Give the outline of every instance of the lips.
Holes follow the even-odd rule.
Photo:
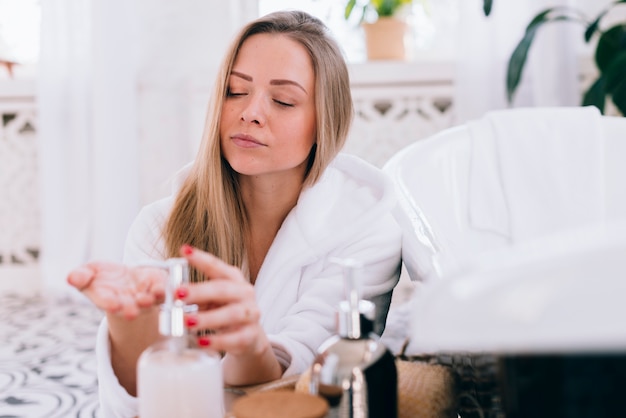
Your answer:
[[[243,133],[239,133],[231,136],[231,139],[235,145],[245,148],[263,147],[265,145],[254,137]]]

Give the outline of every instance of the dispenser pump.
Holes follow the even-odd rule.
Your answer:
[[[164,301],[160,308],[158,324],[158,330],[162,338],[144,350],[139,359],[137,367],[137,376],[138,406],[140,418],[222,418],[225,412],[222,368],[219,354],[196,348],[196,339],[187,332],[184,321],[184,315],[197,310],[197,305],[187,305],[182,301],[175,298],[176,289],[189,282],[189,267],[185,258],[172,258],[163,262],[144,264],[162,268],[168,271]]]
[[[363,268],[363,264],[351,259],[330,259],[332,263],[342,266],[345,291],[345,298],[339,304],[337,314],[336,333],[321,344],[311,368],[310,393],[324,397],[330,405],[328,418],[397,418],[397,371],[393,354],[382,344],[373,332],[375,306],[371,301],[362,300],[361,290],[356,276],[358,271]]]
[[[365,337],[372,331],[375,307],[373,303],[361,299],[361,290],[358,282],[356,278],[356,271],[364,267],[361,262],[351,259],[337,259],[335,258],[330,261],[343,267],[343,272],[345,296],[344,300],[339,303],[337,323],[337,332],[340,337],[350,339],[359,339]]]
[[[197,305],[187,305],[182,301],[174,298],[175,291],[182,285],[189,283],[189,269],[187,260],[183,258],[172,258],[165,261],[165,267],[169,274],[165,290],[165,299],[160,308],[159,319],[159,332],[162,336],[169,337],[181,337],[186,335],[186,328],[184,324],[184,314],[197,311]]]

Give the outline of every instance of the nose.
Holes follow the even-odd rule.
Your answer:
[[[241,116],[241,120],[245,122],[253,123],[260,126],[264,125],[266,121],[266,113],[264,107],[264,99],[258,95],[249,96],[249,99],[243,109]]]

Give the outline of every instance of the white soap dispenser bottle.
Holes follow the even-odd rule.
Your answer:
[[[188,264],[184,258],[173,258],[166,261],[164,266],[169,272],[164,301],[159,314],[159,331],[163,338],[146,349],[139,358],[137,369],[137,386],[140,418],[222,418],[224,414],[224,393],[221,363],[219,355],[196,347],[196,339],[189,335],[184,324],[184,314],[198,310],[196,306],[185,305],[181,300],[175,299],[174,293],[179,286],[188,282]]]
[[[398,391],[397,370],[394,356],[379,340],[378,336],[372,332],[375,306],[372,302],[360,299],[359,286],[354,271],[363,267],[354,260],[333,260],[333,262],[343,266],[344,282],[346,294],[345,300],[340,302],[337,313],[336,334],[324,342],[319,348],[311,370],[309,393],[325,397],[331,407],[327,418],[395,418],[398,414]]]

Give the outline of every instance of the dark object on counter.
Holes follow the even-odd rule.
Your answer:
[[[508,356],[502,357],[499,363],[500,375],[499,379],[506,418],[611,418],[624,415],[624,390],[626,379],[626,353],[586,354]]]

